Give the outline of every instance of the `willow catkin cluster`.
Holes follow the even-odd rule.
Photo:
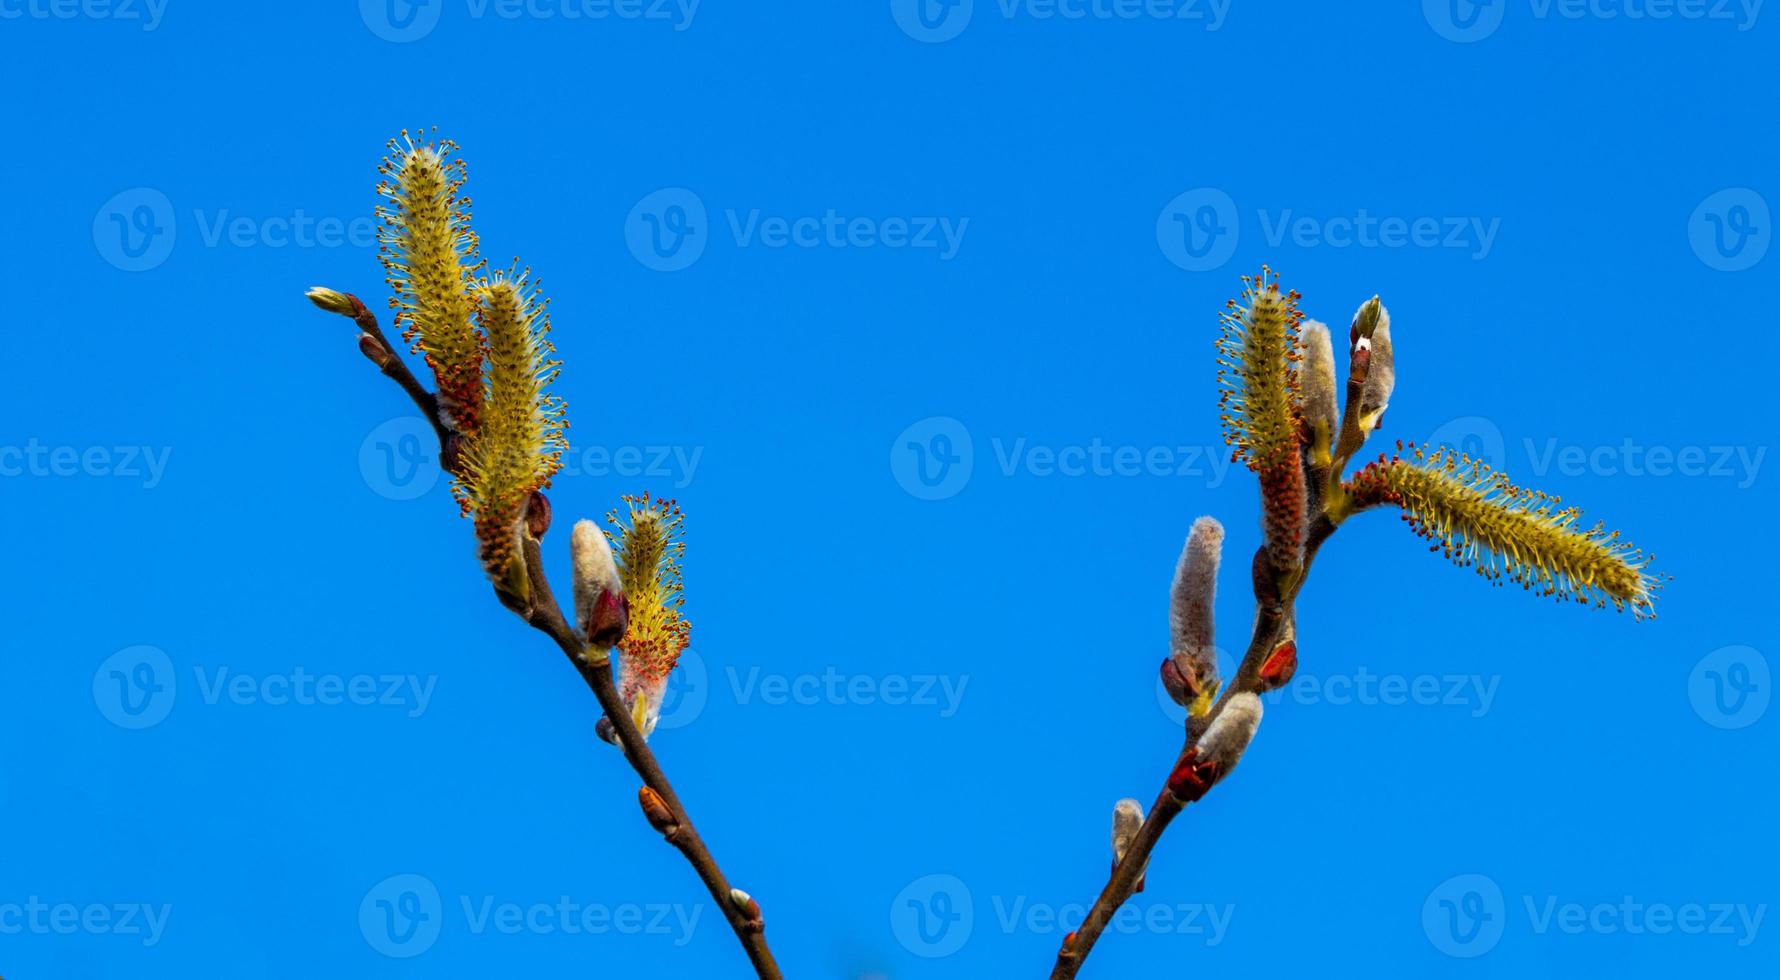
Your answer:
[[[1364,505],[1387,503],[1400,507],[1410,528],[1458,566],[1472,568],[1494,584],[1515,583],[1538,595],[1631,611],[1637,619],[1654,615],[1654,599],[1661,582],[1647,570],[1652,559],[1600,524],[1583,528],[1578,507],[1562,507],[1558,497],[1519,487],[1486,464],[1449,449],[1429,451],[1411,446],[1407,458],[1399,454],[1370,463],[1353,478],[1351,493]]]
[[[630,707],[637,727],[646,738],[658,720],[668,677],[689,644],[690,623],[684,618],[680,561],[684,552],[682,512],[673,500],[652,500],[646,495],[624,497],[628,511],[621,521],[616,511],[608,516],[608,536],[615,539],[620,578],[629,604],[629,627],[620,643],[620,693]]]
[[[1300,456],[1302,427],[1298,411],[1298,372],[1293,366],[1300,356],[1298,332],[1304,314],[1297,308],[1299,293],[1281,290],[1271,271],[1265,268],[1259,276],[1242,278],[1246,288],[1240,300],[1231,300],[1221,318],[1222,333],[1218,342],[1221,416],[1234,460],[1243,461],[1257,474],[1261,487],[1267,547],[1276,570],[1294,569],[1301,563],[1306,521],[1305,481]]]
[[[450,141],[418,142],[404,129],[400,140],[391,140],[379,170],[384,178],[377,188],[385,203],[378,208],[380,249],[398,325],[435,374],[441,407],[456,430],[467,435],[476,429],[481,410],[483,343],[473,322],[473,304],[469,289],[480,268],[478,240],[470,225],[470,201],[461,194],[466,172],[462,161],[450,156],[458,147]]]

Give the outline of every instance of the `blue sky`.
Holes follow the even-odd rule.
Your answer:
[[[1300,680],[1274,697],[1244,767],[1169,831],[1140,894],[1083,976],[1156,968],[1287,976],[1772,975],[1780,965],[1771,700],[1775,529],[1771,333],[1775,30],[1755,0],[1430,0],[1423,4],[977,0],[973,4],[347,0],[297,6],[161,0],[0,0],[0,73],[9,97],[6,328],[13,365],[0,444],[7,604],[0,662],[0,972],[10,978],[742,974],[746,964],[690,869],[638,819],[634,774],[592,734],[598,707],[554,649],[494,603],[410,406],[301,295],[317,282],[383,301],[370,221],[381,145],[403,127],[436,127],[463,145],[485,255],[523,257],[550,294],[574,445],[554,490],[550,567],[566,576],[566,525],[644,489],[682,502],[693,648],[654,744],[714,853],[763,906],[773,946],[790,975],[871,978],[1038,975],[1105,879],[1112,803],[1155,796],[1180,739],[1155,690],[1172,564],[1194,516],[1221,518],[1234,556],[1258,544],[1254,482],[1220,447],[1212,343],[1222,302],[1264,261],[1332,324],[1377,292],[1393,312],[1399,384],[1381,439],[1444,439],[1622,529],[1673,577],[1652,623],[1528,599],[1445,565],[1386,513],[1356,518],[1325,548],[1299,606]],[[1223,645],[1240,648],[1252,602],[1235,574],[1218,596]]]

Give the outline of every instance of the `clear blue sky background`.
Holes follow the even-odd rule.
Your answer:
[[[1299,608],[1304,687],[1274,699],[1243,769],[1176,824],[1155,857],[1133,930],[1106,938],[1084,974],[1489,976],[1772,976],[1780,966],[1771,695],[1775,547],[1772,361],[1775,31],[1743,6],[1685,5],[1665,20],[1518,0],[1483,5],[1221,2],[1047,19],[1042,4],[726,3],[587,19],[579,1],[357,3],[89,5],[1,0],[8,382],[0,444],[6,603],[0,647],[0,970],[6,977],[743,976],[744,961],[693,874],[635,812],[636,777],[592,734],[598,708],[552,646],[495,605],[401,395],[355,353],[351,328],[302,300],[310,283],[386,296],[366,228],[382,143],[404,126],[437,126],[464,146],[485,253],[530,262],[551,295],[576,452],[557,486],[548,560],[566,575],[566,525],[642,490],[678,496],[688,514],[687,594],[698,666],[653,742],[727,872],[759,898],[788,974],[848,978],[1038,976],[1107,874],[1107,814],[1121,795],[1152,800],[1180,738],[1155,694],[1171,565],[1195,515],[1222,518],[1237,569],[1257,544],[1253,481],[1218,461],[1214,319],[1243,274],[1268,261],[1337,329],[1375,291],[1393,310],[1400,377],[1386,437],[1446,435],[1627,532],[1673,577],[1654,623],[1531,600],[1444,565],[1386,513],[1355,520],[1326,549]],[[1224,645],[1240,647],[1252,606],[1238,571],[1218,597]],[[860,224],[783,244],[765,219],[827,216]],[[389,677],[395,703],[319,703],[348,689]],[[171,911],[152,935],[136,905]]]

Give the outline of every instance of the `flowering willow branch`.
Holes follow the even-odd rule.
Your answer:
[[[1336,412],[1333,342],[1321,322],[1300,322],[1296,293],[1281,291],[1266,269],[1246,282],[1242,301],[1230,301],[1219,346],[1222,417],[1235,459],[1244,460],[1260,479],[1265,540],[1254,556],[1251,575],[1256,608],[1249,644],[1234,676],[1224,683],[1216,675],[1212,612],[1223,531],[1210,517],[1195,521],[1175,574],[1170,607],[1171,651],[1160,667],[1164,689],[1187,710],[1184,744],[1146,817],[1131,799],[1114,807],[1112,874],[1079,928],[1064,939],[1051,974],[1053,980],[1074,978],[1123,901],[1143,888],[1150,856],[1171,821],[1233,771],[1258,729],[1262,714],[1259,696],[1291,681],[1299,663],[1294,604],[1319,550],[1345,519],[1378,506],[1398,505],[1412,530],[1461,567],[1471,567],[1496,585],[1512,581],[1538,594],[1630,611],[1636,619],[1650,618],[1661,579],[1649,572],[1650,558],[1599,525],[1581,530],[1577,508],[1560,508],[1558,498],[1518,487],[1483,464],[1449,450],[1411,449],[1410,457],[1384,455],[1344,482],[1345,466],[1378,427],[1394,390],[1395,372],[1389,313],[1376,296],[1359,307],[1350,330],[1349,368],[1344,409]]]
[[[566,424],[562,402],[547,390],[559,370],[548,337],[547,306],[527,272],[510,271],[482,277],[466,199],[461,199],[462,164],[445,160],[452,144],[416,144],[406,134],[384,165],[384,256],[400,324],[435,375],[437,394],[420,382],[389,343],[371,312],[353,295],[317,286],[307,294],[319,308],[351,318],[360,329],[359,350],[407,393],[433,426],[460,505],[474,526],[478,557],[501,603],[558,644],[605,712],[597,731],[618,746],[643,783],[638,802],[650,825],[680,851],[707,887],[762,980],[781,977],[765,939],[759,903],[727,881],[647,745],[669,672],[686,645],[688,628],[680,611],[678,508],[631,497],[630,522],[619,527],[617,557],[597,525],[582,520],[571,535],[576,622],[566,620],[544,573],[541,544],[551,525],[551,505],[542,492],[560,467]],[[611,656],[618,647],[625,671],[625,690],[614,683]]]

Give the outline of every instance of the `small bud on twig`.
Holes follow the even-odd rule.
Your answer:
[[[1274,648],[1263,661],[1258,672],[1260,690],[1269,691],[1282,687],[1290,682],[1295,673],[1298,663],[1295,640],[1287,639]]]
[[[679,824],[662,798],[650,786],[639,787],[639,802],[646,818],[654,829],[671,842],[679,832]]]
[[[355,318],[365,310],[364,306],[355,296],[325,287],[315,286],[306,291],[306,296],[319,308],[327,312]]]
[[[1113,812],[1111,839],[1114,870],[1123,859],[1138,834],[1144,819],[1141,804],[1136,799],[1126,798],[1117,802]],[[1134,891],[1141,892],[1144,887],[1144,872],[1149,864],[1146,860],[1144,867],[1140,872]]]
[[[1214,785],[1233,770],[1252,739],[1261,719],[1262,706],[1258,696],[1245,692],[1232,696],[1197,743],[1187,749],[1168,780],[1168,791],[1182,803],[1197,802]]]
[[[526,531],[532,538],[542,540],[551,525],[552,509],[547,497],[541,491],[533,490],[529,496],[525,513]]]
[[[758,932],[763,929],[763,923],[761,910],[757,902],[744,890],[732,887],[730,894],[730,901],[746,920],[746,927],[752,931]]]
[[[385,345],[370,335],[361,333],[358,340],[359,352],[381,370],[387,370],[394,361],[394,355],[389,352]]]

